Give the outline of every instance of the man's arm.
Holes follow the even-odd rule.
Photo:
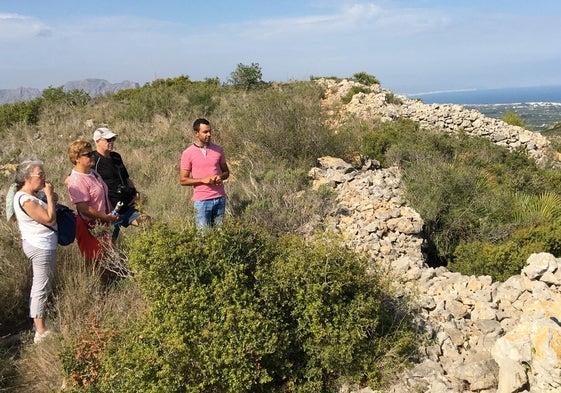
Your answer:
[[[222,182],[219,175],[202,178],[193,178],[191,175],[191,171],[180,169],[179,175],[179,179],[180,185],[185,186],[195,186],[203,184],[216,184]]]
[[[224,164],[220,164],[221,169],[222,173],[221,172],[220,178],[222,181],[228,179],[229,177],[230,172],[227,163],[222,163]]]

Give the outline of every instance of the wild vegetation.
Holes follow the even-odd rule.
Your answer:
[[[502,115],[501,120],[502,120],[508,124],[511,125],[523,127],[526,127],[526,120],[524,119],[519,115],[515,112],[511,110],[509,110]]]
[[[363,154],[379,157],[383,165],[399,165],[402,169],[407,199],[421,215],[425,223],[425,237],[432,246],[429,263],[435,265],[447,265],[451,270],[470,275],[490,275],[496,280],[504,281],[512,275],[519,273],[529,255],[534,252],[548,252],[560,256],[561,199],[559,193],[561,182],[561,174],[557,168],[540,168],[521,150],[510,152],[504,147],[498,146],[486,139],[471,138],[463,134],[451,135],[422,129],[415,123],[409,120],[401,120],[367,132],[364,137]]]
[[[65,150],[74,139],[90,139],[96,126],[107,125],[119,134],[116,145],[143,197],[140,208],[156,218],[152,227],[123,229],[119,251],[103,262],[120,275],[108,284],[94,267],[84,265],[75,245],[58,249],[56,281],[48,321],[57,334],[40,345],[32,344],[27,308],[31,269],[19,246],[17,228],[3,219],[0,223],[0,328],[2,335],[20,332],[22,341],[2,341],[0,348],[0,391],[59,391],[64,383],[67,391],[86,392],[274,392],[332,392],[343,382],[382,387],[415,358],[419,334],[406,299],[396,296],[382,275],[366,273],[367,259],[344,247],[335,234],[304,240],[297,231],[313,217],[331,213],[336,203],[331,189],[311,190],[307,174],[319,156],[330,155],[350,159],[360,153],[377,159],[385,166],[398,165],[402,168],[407,200],[426,221],[424,234],[432,246],[431,261],[468,274],[488,274],[499,280],[518,272],[530,251],[548,251],[560,256],[559,195],[560,176],[557,170],[537,168],[521,151],[511,153],[484,140],[440,134],[404,120],[388,123],[347,118],[333,130],[320,103],[325,94],[313,80],[280,84],[263,82],[259,65],[247,66],[239,64],[226,85],[215,78],[192,82],[188,76],[156,80],[138,89],[121,91],[108,97],[91,98],[82,92],[48,88],[38,100],[0,106],[0,134],[3,140],[0,164],[3,185],[10,184],[15,163],[30,155],[44,160],[47,173],[64,204],[70,204],[62,181],[71,168]],[[232,175],[228,182],[227,224],[219,231],[194,233],[189,190],[178,185],[178,163],[181,152],[191,141],[191,121],[204,115],[213,123],[213,137],[226,151]],[[367,91],[379,80],[361,71],[352,77]],[[400,101],[390,94],[387,99],[398,105]]]

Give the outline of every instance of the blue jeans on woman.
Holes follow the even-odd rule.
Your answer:
[[[217,198],[194,202],[195,214],[195,224],[196,228],[200,229],[222,224],[226,205],[226,197],[219,197]]]

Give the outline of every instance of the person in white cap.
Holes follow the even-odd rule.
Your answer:
[[[123,161],[121,155],[113,150],[117,134],[107,127],[102,127],[95,130],[93,136],[96,149],[94,153],[94,169],[99,173],[109,189],[108,196],[114,210],[117,206],[117,202],[122,202],[122,207],[118,209],[119,219],[114,225],[114,229],[112,237],[115,242],[120,232],[120,227],[128,227],[129,225],[138,226],[142,215],[135,207],[135,202],[139,195]]]

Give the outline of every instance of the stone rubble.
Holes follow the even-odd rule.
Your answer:
[[[495,282],[488,276],[465,276],[442,267],[434,268],[427,266],[421,250],[422,243],[421,232],[423,222],[419,214],[405,204],[401,196],[401,182],[398,169],[394,167],[385,169],[369,164],[357,170],[341,159],[330,157],[321,157],[318,167],[311,169],[309,174],[314,180],[314,188],[327,183],[336,190],[338,206],[332,215],[323,218],[322,227],[339,231],[349,247],[369,254],[374,265],[393,276],[393,280],[407,294],[416,293],[416,312],[434,339],[424,349],[424,359],[412,369],[404,374],[389,392],[394,393],[406,393],[419,391],[439,393],[474,392],[486,393],[541,392],[561,392],[561,260],[549,254],[531,254],[521,274],[510,278],[505,283]]]
[[[358,168],[338,158],[322,156],[317,167],[311,169],[309,175],[313,180],[313,187],[328,185],[336,192],[338,206],[331,216],[321,218],[318,226],[340,232],[350,248],[369,253],[373,266],[388,274],[405,295],[416,294],[414,304],[419,319],[432,339],[423,349],[422,359],[412,368],[399,377],[387,393],[431,392],[436,393],[474,392],[485,393],[530,393],[561,392],[561,259],[546,253],[531,254],[522,272],[504,282],[493,282],[490,276],[465,276],[442,267],[435,268],[427,266],[422,251],[422,219],[402,198],[400,171],[397,167],[381,168],[373,159]],[[514,148],[522,146],[539,162],[546,163],[549,156],[547,140],[540,135],[453,105],[429,105],[405,100],[402,106],[385,103],[386,92],[379,89],[371,94],[358,93],[346,108],[355,114],[369,116],[382,116],[387,122],[400,117],[408,117],[428,127],[437,125],[446,131],[455,132],[461,129],[472,135],[489,138],[498,144]],[[353,84],[326,80],[327,87],[344,95]],[[367,387],[360,392],[374,392]]]

